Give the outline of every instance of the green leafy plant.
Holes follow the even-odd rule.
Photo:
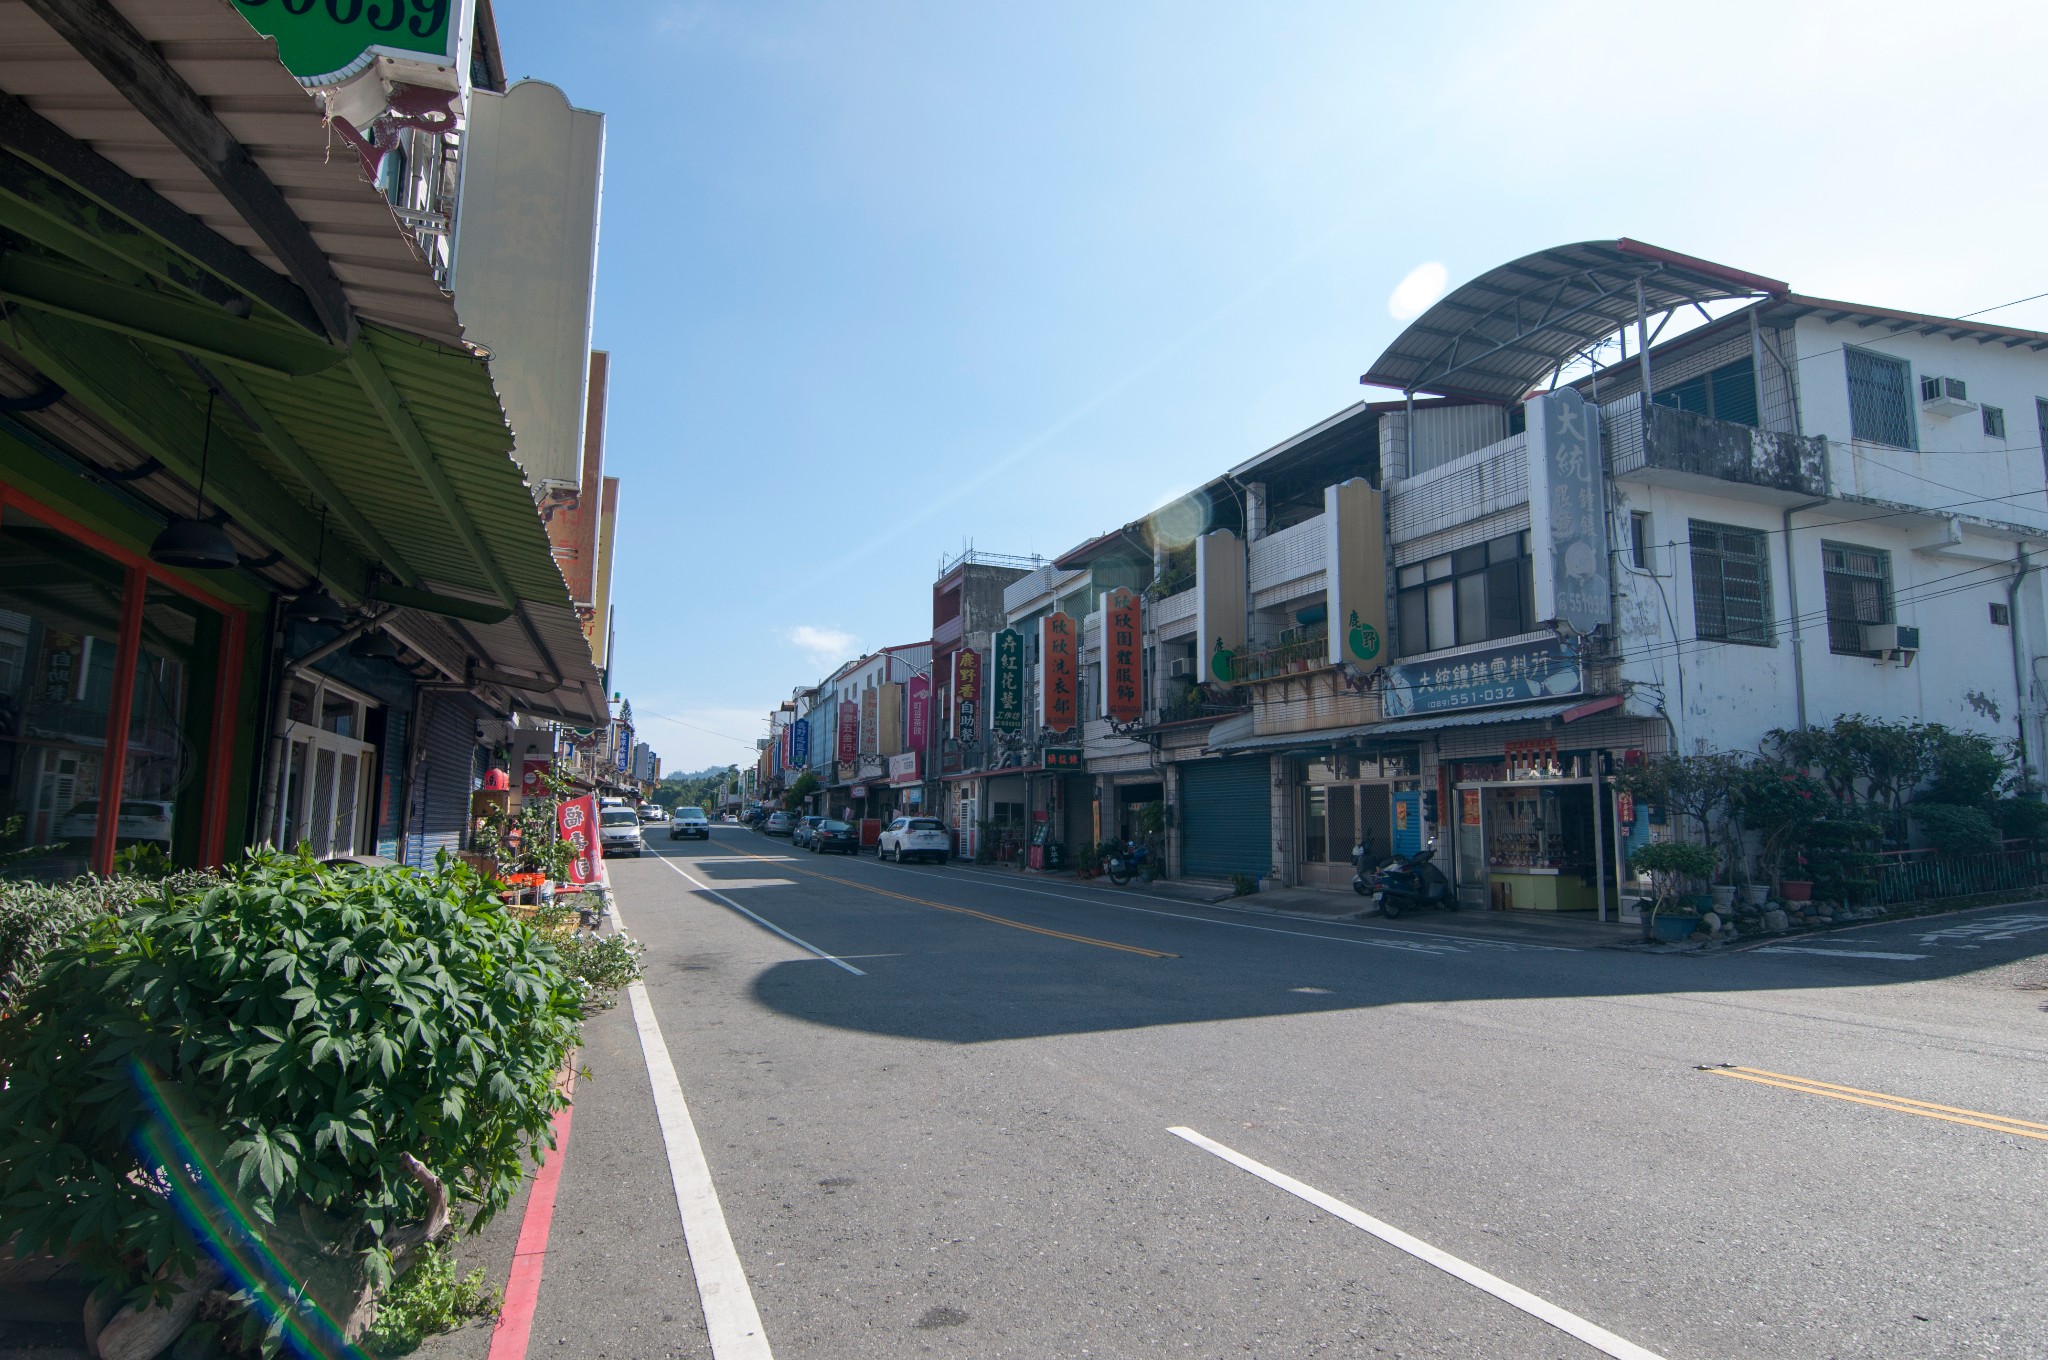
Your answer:
[[[172,883],[44,956],[41,978],[0,1023],[0,1238],[18,1234],[18,1249],[68,1255],[94,1280],[139,1300],[200,1276],[203,1236],[237,1259],[244,1343],[274,1348],[294,1329],[354,1338],[374,1319],[376,1293],[462,1209],[472,1230],[502,1208],[520,1185],[523,1160],[547,1141],[563,1099],[555,1080],[577,1039],[583,989],[563,972],[552,946],[496,903],[488,881],[443,855],[436,871],[321,867],[309,857],[265,856],[196,891]]]
[[[576,854],[574,845],[560,836],[557,813],[560,801],[575,792],[566,774],[552,766],[539,773],[537,791],[523,796],[516,811],[493,807],[486,813],[472,841],[472,849],[491,855],[500,874],[537,873],[558,881],[565,878]]]
[[[1731,800],[1742,824],[1759,836],[1765,879],[1775,885],[1781,875],[1787,854],[1806,840],[1814,823],[1827,815],[1835,806],[1828,787],[1819,780],[1796,769],[1770,762],[1759,762],[1741,771],[1732,783]]]
[[[500,1306],[499,1294],[487,1285],[482,1267],[458,1277],[453,1252],[437,1243],[422,1250],[412,1267],[398,1278],[380,1304],[377,1319],[362,1338],[367,1349],[380,1357],[394,1357],[412,1353],[426,1336],[450,1331],[472,1319],[497,1316]]]
[[[564,971],[585,988],[581,1006],[586,1014],[614,1006],[620,994],[642,976],[641,962],[646,947],[620,932],[602,935],[577,929],[578,912],[569,899],[558,897],[553,905],[537,911],[531,921],[554,948]]]
[[[2002,797],[1994,803],[1991,810],[1994,819],[2003,835],[2008,838],[2039,841],[2048,831],[2048,803],[2035,796]]]
[[[1706,880],[1713,872],[1716,860],[1714,852],[1706,846],[1681,842],[1656,842],[1639,847],[1629,856],[1629,863],[1634,873],[1651,876],[1653,884],[1652,921],[1665,911],[1666,902],[1685,886]]]
[[[165,892],[202,892],[216,880],[210,875],[187,871],[159,881],[132,877],[96,878],[88,876],[53,884],[0,879],[0,1016],[12,1011],[40,974],[43,958],[52,948],[81,936],[97,918],[128,912],[140,899]]]
[[[806,769],[795,781],[782,798],[782,805],[785,811],[794,811],[801,807],[805,800],[818,791],[822,786],[816,775]]]
[[[1999,849],[2002,837],[1990,813],[1980,807],[1960,806],[1920,800],[1912,805],[1911,813],[1931,846],[1941,855],[1948,856],[1988,853]]]
[[[1231,875],[1230,880],[1233,890],[1233,895],[1238,896],[1250,895],[1258,892],[1258,885],[1257,880],[1248,875],[1239,873]]]
[[[1884,834],[1884,826],[1874,818],[1839,813],[1815,823],[1808,831],[1805,845],[1798,853],[1799,876],[1813,881],[1817,898],[1855,903],[1866,901],[1876,893],[1878,884],[1875,874],[1880,857],[1877,850]]]

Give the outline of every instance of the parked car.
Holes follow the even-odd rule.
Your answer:
[[[936,818],[898,817],[881,831],[877,846],[877,857],[884,860],[893,858],[899,863],[928,859],[934,862],[945,862],[951,856],[951,839],[943,823]]]
[[[639,809],[638,814],[643,824],[657,823],[668,819],[668,813],[660,804],[648,803],[642,805]]]
[[[771,835],[790,836],[793,830],[794,820],[790,814],[779,810],[768,813],[762,824],[761,829],[764,834]]]
[[[604,808],[600,813],[600,841],[603,855],[607,858],[628,856],[637,857],[644,853],[646,848],[637,814],[629,807]]]
[[[806,815],[797,819],[791,831],[792,845],[800,847],[809,847],[814,829],[825,818],[817,815]]]
[[[857,855],[860,850],[860,840],[858,828],[848,822],[828,818],[819,820],[811,834],[810,847],[814,853],[836,853]]]
[[[117,819],[116,844],[154,842],[168,853],[171,847],[172,802],[159,800],[123,799]],[[57,824],[55,840],[92,842],[97,834],[100,800],[92,799],[77,803]]]
[[[734,813],[729,811],[723,814],[722,820],[728,824],[737,824],[738,820],[738,816]]]
[[[672,840],[694,837],[709,840],[710,824],[702,808],[693,806],[678,807],[670,821],[668,836]]]

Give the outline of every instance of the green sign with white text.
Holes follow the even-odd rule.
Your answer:
[[[453,66],[461,20],[469,7],[465,0],[234,0],[236,8],[259,33],[276,39],[282,64],[305,85],[317,86],[335,83],[359,73],[378,55]]]

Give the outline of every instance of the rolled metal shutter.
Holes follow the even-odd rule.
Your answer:
[[[464,695],[437,693],[426,696],[426,710],[418,730],[415,800],[406,861],[416,867],[431,867],[438,850],[458,851],[468,824],[474,775],[475,731],[479,709]]]
[[[1258,878],[1270,871],[1272,826],[1268,758],[1263,756],[1191,763],[1180,766],[1180,816],[1183,873],[1194,877],[1226,878],[1236,873]]]

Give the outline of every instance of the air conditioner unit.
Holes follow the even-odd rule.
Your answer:
[[[1909,667],[1920,647],[1920,629],[1916,626],[1908,626],[1895,623],[1862,624],[1862,643],[1864,651],[1876,654],[1880,664],[1896,659],[1900,667]]]
[[[1976,410],[1978,406],[1968,400],[1966,382],[1952,378],[1928,376],[1921,379],[1921,396],[1923,411],[1946,418]]]
[[[1192,678],[1195,673],[1195,663],[1193,658],[1180,657],[1169,659],[1169,677],[1176,679]]]

